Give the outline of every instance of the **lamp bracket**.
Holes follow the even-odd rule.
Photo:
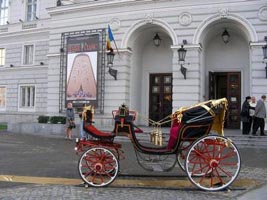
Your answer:
[[[181,69],[180,69],[182,74],[184,77],[185,80],[186,78],[187,67],[186,69],[181,63]]]

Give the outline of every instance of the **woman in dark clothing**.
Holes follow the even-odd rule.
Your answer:
[[[243,103],[241,113],[241,119],[243,128],[242,133],[242,134],[247,135],[249,134],[250,130],[250,126],[252,118],[250,115],[250,111],[249,110],[253,108],[250,105],[251,97],[249,96],[247,96],[245,101]]]
[[[64,139],[67,139],[71,140],[72,138],[72,129],[75,128],[75,124],[74,117],[75,117],[74,112],[72,105],[72,103],[68,103],[67,105],[66,116],[67,125],[66,130],[66,138]]]

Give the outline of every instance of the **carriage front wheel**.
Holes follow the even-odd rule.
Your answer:
[[[84,152],[80,158],[78,167],[79,169],[79,173],[84,182],[88,184],[89,185],[96,187],[101,187],[106,186],[112,183],[115,179],[118,173],[119,169],[119,165],[117,157],[110,150],[103,147],[93,147]]]
[[[196,186],[201,189],[209,191],[214,191],[221,190],[227,187],[236,179],[238,175],[240,170],[241,162],[239,152],[237,148],[233,142],[229,139],[221,136],[205,136],[195,141],[189,150],[186,158],[185,167],[186,172],[190,181]]]

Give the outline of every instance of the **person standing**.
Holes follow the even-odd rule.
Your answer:
[[[255,115],[256,100],[257,99],[253,96],[251,96],[250,107],[249,114],[251,118],[250,123],[249,130],[253,129],[252,128],[253,123]]]
[[[66,116],[67,124],[66,131],[66,135],[65,139],[73,140],[72,139],[72,129],[75,128],[75,123],[74,119],[75,117],[73,108],[72,103],[69,102],[67,105]]]
[[[248,135],[250,131],[250,127],[251,119],[249,111],[250,109],[250,104],[249,104],[251,100],[251,97],[249,96],[248,95],[242,105],[241,116],[242,125],[243,129],[242,130],[242,134],[247,135]]]
[[[253,130],[252,135],[256,135],[256,133],[259,127],[260,127],[260,134],[261,136],[265,136],[264,131],[265,126],[265,122],[264,118],[266,118],[266,109],[265,104],[266,96],[264,95],[262,95],[261,99],[258,100],[255,109],[255,116],[253,126]]]

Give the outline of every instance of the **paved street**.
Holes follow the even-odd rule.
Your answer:
[[[170,200],[185,199],[240,199],[244,200],[247,196],[242,197],[242,195],[247,194],[253,195],[254,190],[263,186],[266,188],[267,180],[267,149],[247,148],[239,148],[241,154],[242,164],[241,172],[235,183],[229,190],[217,192],[206,192],[198,190],[191,185],[186,178],[184,172],[177,167],[170,172],[166,173],[157,173],[159,172],[148,173],[138,166],[132,147],[128,141],[122,142],[124,151],[126,155],[126,159],[121,161],[121,173],[113,184],[105,188],[84,188],[78,174],[77,164],[79,157],[75,155],[74,149],[75,141],[67,141],[60,137],[45,137],[33,135],[21,134],[14,134],[3,132],[0,135],[0,200],[27,199],[104,199],[110,198],[115,199],[149,199],[158,200],[166,199]],[[131,186],[130,181],[135,180],[156,180],[154,179],[162,180],[161,184],[156,186],[139,185]],[[168,179],[173,180],[173,176],[186,185],[176,188],[164,185],[164,183],[168,183]],[[253,199],[263,199],[266,195],[261,189]],[[15,180],[22,176],[24,177],[24,184]],[[119,180],[124,180],[127,184],[121,185]],[[55,180],[63,181],[60,183],[50,183]],[[35,182],[31,180],[39,180],[39,182]],[[43,177],[47,177],[47,179],[40,179]],[[144,177],[150,175],[154,177]]]

